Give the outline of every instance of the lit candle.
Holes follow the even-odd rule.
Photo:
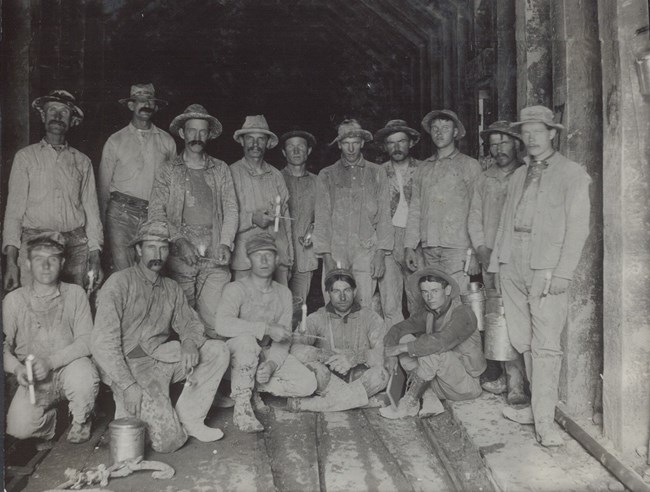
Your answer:
[[[342,267],[342,266],[340,261],[336,261],[336,267],[337,269],[341,269]]]
[[[274,231],[276,234],[279,230],[279,225],[281,210],[281,196],[277,194],[275,201],[276,204],[275,209]]]
[[[198,250],[199,254],[201,257],[205,256],[206,249],[206,245],[205,245],[202,243],[201,242],[198,246]]]
[[[88,278],[88,286],[87,290],[88,294],[92,293],[94,286],[95,274],[94,270],[90,270],[87,274]]]
[[[26,369],[28,382],[29,394],[30,403],[34,405],[36,404],[34,382],[33,371],[33,367],[32,365],[35,358],[32,354],[29,354],[26,359]]]
[[[544,306],[544,303],[547,296],[550,290],[551,278],[552,275],[550,271],[545,272],[545,285],[541,296],[539,305],[540,309]]]
[[[307,310],[307,306],[306,304],[302,304],[302,318],[300,328],[301,333],[305,333],[306,331]]]
[[[465,263],[463,270],[466,275],[468,274],[470,262],[471,262],[472,253],[472,249],[468,247],[467,251]]]

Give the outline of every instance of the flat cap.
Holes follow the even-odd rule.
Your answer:
[[[27,250],[30,251],[38,247],[49,247],[57,250],[61,253],[65,252],[66,240],[62,233],[55,231],[44,231],[29,239],[26,244]]]
[[[249,238],[246,243],[246,251],[247,255],[249,255],[256,251],[267,250],[273,251],[277,253],[278,250],[275,241],[274,237],[270,234],[266,232],[263,232]]]

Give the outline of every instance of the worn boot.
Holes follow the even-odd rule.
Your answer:
[[[266,413],[270,411],[270,407],[264,402],[260,395],[258,391],[253,391],[252,396],[252,407],[255,412],[262,413]]]
[[[503,394],[507,391],[506,378],[505,374],[501,374],[498,378],[492,381],[486,381],[481,384],[482,389],[490,393],[497,395]]]
[[[563,445],[564,441],[561,433],[553,422],[537,424],[535,430],[537,440],[542,446],[547,447],[555,447]]]
[[[529,397],[525,394],[524,387],[524,371],[523,364],[520,360],[504,362],[507,379],[507,387],[508,391],[507,398],[507,402],[510,406],[529,404],[530,402]]]
[[[347,410],[364,406],[368,404],[368,399],[366,391],[361,381],[357,380],[348,384],[338,377],[332,374],[328,385],[320,396],[300,398],[289,398],[287,404],[287,409],[291,411],[333,412]]]
[[[410,416],[417,416],[420,409],[420,399],[424,391],[429,385],[429,381],[424,380],[413,371],[409,375],[407,383],[407,389],[405,394],[400,401],[396,409],[391,406],[379,409],[380,414],[384,417],[390,419],[398,419]]]
[[[424,392],[422,398],[422,407],[418,413],[418,417],[423,418],[438,415],[445,412],[445,409],[442,403],[433,389],[429,385]]]
[[[233,421],[239,430],[243,432],[250,433],[260,432],[264,430],[263,426],[257,419],[252,409],[250,398],[242,397],[237,397],[235,400],[235,404],[233,414]]]
[[[91,433],[91,420],[89,417],[84,423],[73,422],[67,436],[67,441],[71,443],[82,443],[88,441],[90,437]]]
[[[507,407],[503,409],[502,413],[505,418],[523,425],[527,425],[534,424],[534,420],[531,406],[526,406],[526,407],[518,409],[510,407]]]
[[[232,408],[234,405],[234,400],[228,396],[217,393],[212,403],[212,407],[221,408]]]

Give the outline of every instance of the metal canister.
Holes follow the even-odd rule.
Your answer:
[[[509,337],[505,316],[503,314],[492,313],[485,315],[485,330],[484,351],[486,359],[498,361],[511,361],[517,359],[518,353],[511,343]]]
[[[478,282],[472,282],[469,286],[469,291],[461,293],[461,302],[464,304],[469,305],[476,316],[479,331],[484,331],[484,326],[485,304],[486,299],[485,294],[485,290],[482,284]]]
[[[119,463],[123,461],[134,460],[144,457],[145,423],[139,419],[130,417],[115,420],[109,424],[110,436],[110,446],[111,464]]]
[[[497,289],[491,288],[486,290],[486,298],[485,313],[486,315],[491,314],[505,314],[502,297]]]

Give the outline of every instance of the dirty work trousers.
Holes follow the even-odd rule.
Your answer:
[[[105,227],[106,231],[105,237],[111,256],[111,267],[113,272],[119,271],[134,265],[136,261],[136,252],[131,243],[136,236],[139,226],[148,219],[148,205],[147,201],[116,192],[112,192],[106,211]]]
[[[65,254],[65,261],[61,275],[60,280],[69,283],[73,283],[83,287],[88,265],[89,253],[87,242],[87,237],[84,228],[80,227],[71,231],[62,233],[66,241]],[[18,263],[20,271],[20,278],[21,286],[25,286],[30,285],[32,279],[31,274],[24,264],[28,257],[27,252],[26,242],[45,231],[38,229],[23,229],[21,237],[21,247],[19,251]]]
[[[99,377],[97,369],[88,357],[82,357],[55,371],[51,372],[47,379],[35,383],[36,405],[32,405],[29,400],[28,387],[19,386],[9,408],[7,416],[7,433],[19,439],[40,438],[48,440],[54,437],[56,422],[56,410],[53,405],[63,400],[69,401],[69,408],[73,421],[77,423],[83,423],[87,421],[94,406],[98,390]]]
[[[423,247],[424,265],[437,268],[452,276],[459,286],[461,293],[468,290],[470,277],[464,273],[463,269],[465,264],[467,252],[467,248],[461,249],[455,248],[433,247]]]
[[[230,282],[231,274],[227,265],[217,265],[212,258],[202,258],[194,265],[190,265],[177,256],[171,254],[166,265],[169,270],[169,276],[179,284],[183,290],[190,306],[197,311],[204,325],[210,329],[214,329],[214,322],[216,311],[216,307],[221,297],[224,287]]]
[[[301,397],[311,395],[316,389],[316,380],[314,374],[297,359],[289,353],[282,365],[278,367],[268,382],[264,384],[256,384],[255,377],[259,363],[266,361],[273,346],[261,348],[253,335],[243,335],[228,339],[226,345],[230,352],[231,368],[230,372],[231,380],[231,398],[236,401],[249,401],[252,395],[252,390],[256,386],[257,391],[270,393],[276,396],[287,397]]]
[[[531,405],[536,426],[552,424],[554,417],[562,358],[561,337],[566,321],[568,309],[568,294],[548,295],[541,304],[541,297],[546,281],[546,273],[553,270],[534,270],[530,268],[531,233],[514,232],[510,263],[500,264],[500,281],[510,341],[517,351],[523,354],[529,379],[531,384]]]
[[[320,349],[313,346],[301,344],[294,344],[291,348],[291,355],[295,356],[300,362],[309,366],[316,375],[318,382],[318,392],[322,391],[327,385],[329,377],[326,375],[332,372],[323,362],[328,356]],[[342,377],[348,382],[359,380],[366,391],[368,398],[382,391],[386,388],[389,377],[388,373],[383,366],[374,366],[368,367],[364,365],[358,365],[350,370],[348,374]]]
[[[352,270],[357,286],[355,299],[361,306],[369,309],[373,309],[372,302],[372,298],[377,286],[377,279],[371,277],[370,270],[370,266],[376,250],[374,248],[368,249],[358,248],[354,249],[347,253],[347,258],[338,257],[332,254],[333,260],[341,263],[341,267]],[[325,272],[322,276],[321,285],[325,304],[329,304],[329,296],[325,289],[324,283],[326,275]]]
[[[289,280],[289,287],[291,291],[294,298],[298,297],[301,298],[303,303],[306,303],[307,298],[310,290],[312,275],[313,277],[313,271],[301,272],[293,271],[291,277]]]
[[[145,422],[148,437],[154,450],[163,453],[173,452],[182,446],[188,438],[182,424],[203,423],[213,401],[215,394],[228,365],[228,350],[223,342],[216,340],[207,340],[199,350],[199,363],[194,369],[190,377],[191,385],[186,384],[174,408],[172,407],[169,395],[169,385],[186,379],[185,370],[181,362],[163,362],[148,356],[126,360],[131,372],[139,385],[144,389],[143,393],[139,418]],[[123,393],[116,385],[111,385],[116,405],[115,419],[129,416],[124,405]]]
[[[399,359],[400,363],[407,373],[415,370],[417,375],[426,381],[431,381],[430,386],[439,398],[455,401],[474,399],[481,395],[482,391],[478,377],[472,377],[466,370],[458,353],[454,350],[420,357],[412,357],[407,354],[400,354]],[[415,340],[414,335],[405,335],[400,340],[400,344]]]
[[[288,273],[288,267],[284,265],[278,265],[275,270],[273,276],[273,280],[285,286],[289,286]],[[234,279],[239,280],[246,277],[250,275],[251,269],[245,270],[233,270],[234,274]]]
[[[385,272],[383,277],[378,280],[378,284],[384,318],[387,329],[404,320],[402,308],[403,294],[406,284],[406,280],[412,272],[406,266],[404,254],[404,246],[405,228],[398,227],[394,227],[394,247],[391,255],[385,256]],[[411,296],[410,292],[406,290],[409,314],[414,314],[415,301]],[[419,256],[421,256],[421,249],[418,247],[416,251]]]

